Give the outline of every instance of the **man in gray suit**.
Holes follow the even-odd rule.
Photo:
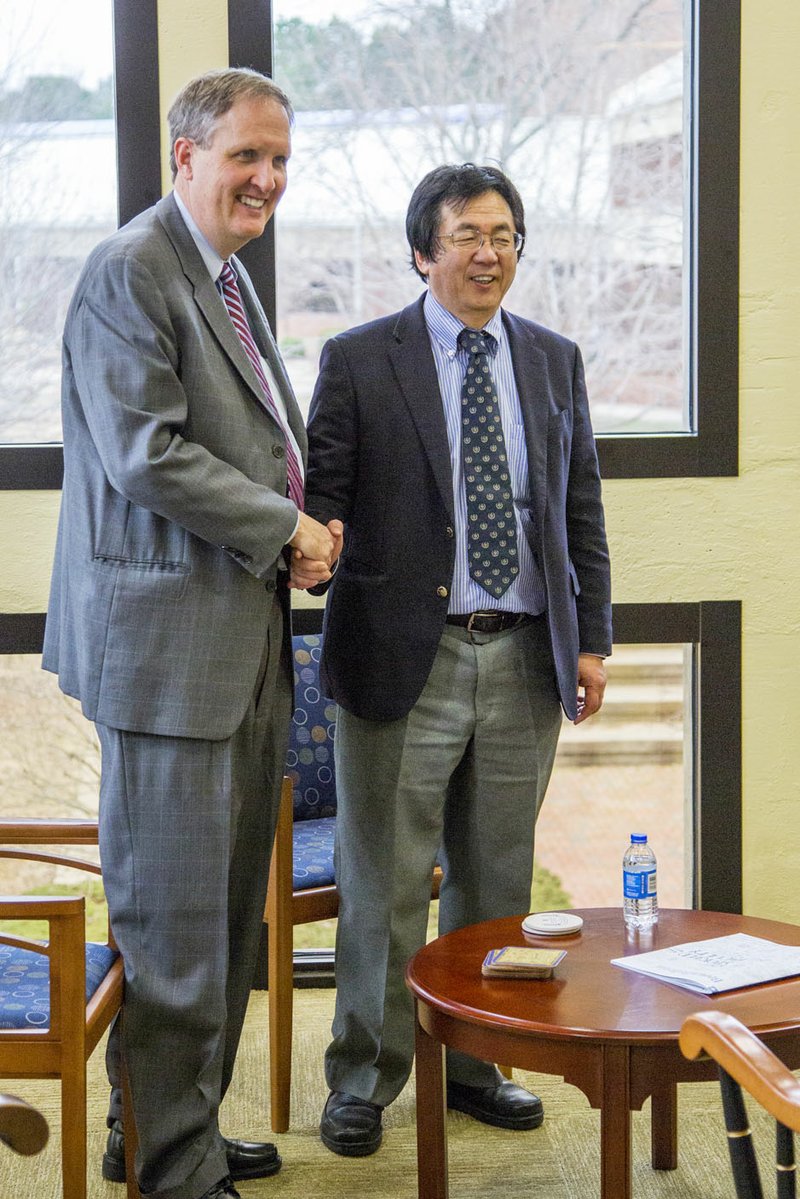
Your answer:
[[[92,251],[66,317],[63,354],[64,483],[43,663],[97,726],[101,747],[100,850],[112,927],[125,961],[124,1050],[139,1138],[138,1179],[141,1191],[165,1199],[236,1197],[234,1181],[274,1174],[281,1162],[274,1145],[226,1139],[218,1128],[218,1107],[229,1085],[255,965],[292,703],[287,574],[288,545],[314,560],[323,579],[336,552],[338,527],[328,529],[301,511],[306,440],[303,422],[263,312],[236,252],[265,229],[286,187],[292,111],[285,93],[257,72],[227,69],[190,81],[169,110],[174,192]],[[119,1029],[110,1038],[108,1060],[112,1094],[103,1176],[121,1182],[125,1176],[119,1081]]]
[[[341,335],[325,345],[309,421],[308,511],[322,521],[344,521],[346,545],[327,601],[322,666],[323,687],[340,706],[336,735],[337,815],[336,876],[341,898],[336,948],[337,1002],[325,1073],[331,1090],[321,1121],[322,1140],[336,1154],[372,1154],[381,1142],[381,1114],[408,1079],[413,1053],[412,1004],[402,978],[405,962],[423,943],[436,852],[443,869],[439,926],[441,933],[492,917],[528,911],[535,820],[549,780],[563,711],[577,724],[599,709],[606,684],[602,658],[611,651],[609,564],[597,464],[580,353],[572,341],[500,308],[525,243],[523,204],[514,185],[497,168],[465,165],[439,167],[424,178],[411,198],[406,225],[413,266],[428,286],[427,295],[401,312]],[[534,1128],[543,1120],[540,1099],[500,1077],[493,1065],[453,1052],[448,1057],[448,1105],[487,1123],[516,1131]],[[313,574],[298,556],[294,580],[313,586]]]

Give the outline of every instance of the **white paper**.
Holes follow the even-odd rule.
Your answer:
[[[758,984],[777,979],[800,975],[800,947],[784,945],[742,933],[739,933],[613,959],[611,963],[706,995]]]

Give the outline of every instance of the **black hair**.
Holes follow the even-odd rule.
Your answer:
[[[412,194],[406,217],[406,233],[411,251],[411,266],[421,278],[426,278],[416,264],[415,251],[428,261],[435,261],[441,249],[438,235],[443,205],[449,205],[457,212],[462,211],[470,201],[490,191],[497,192],[508,205],[511,211],[516,232],[525,237],[524,207],[519,192],[504,173],[495,166],[478,166],[469,162],[461,164],[446,164],[433,169],[419,183]]]

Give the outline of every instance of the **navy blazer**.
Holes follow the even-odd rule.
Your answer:
[[[447,616],[455,553],[451,464],[443,406],[421,299],[400,312],[339,335],[324,345],[308,426],[307,512],[324,522],[337,517],[345,523],[345,547],[327,600],[322,666],[322,683],[334,701],[361,718],[387,720],[403,717],[417,701],[429,674]],[[576,715],[578,653],[611,653],[610,573],[599,474],[580,353],[575,343],[532,322],[503,312],[525,426],[534,531],[532,549],[542,569],[547,594],[547,616],[561,701],[568,718]]]

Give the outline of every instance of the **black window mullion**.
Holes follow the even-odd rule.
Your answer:
[[[229,66],[234,67],[246,67],[257,70],[271,77],[273,72],[272,0],[229,0],[228,17]],[[238,254],[250,275],[273,332],[276,333],[277,325],[275,243],[275,227],[277,216],[269,223],[263,236],[247,244]],[[291,188],[287,201],[291,203]]]

